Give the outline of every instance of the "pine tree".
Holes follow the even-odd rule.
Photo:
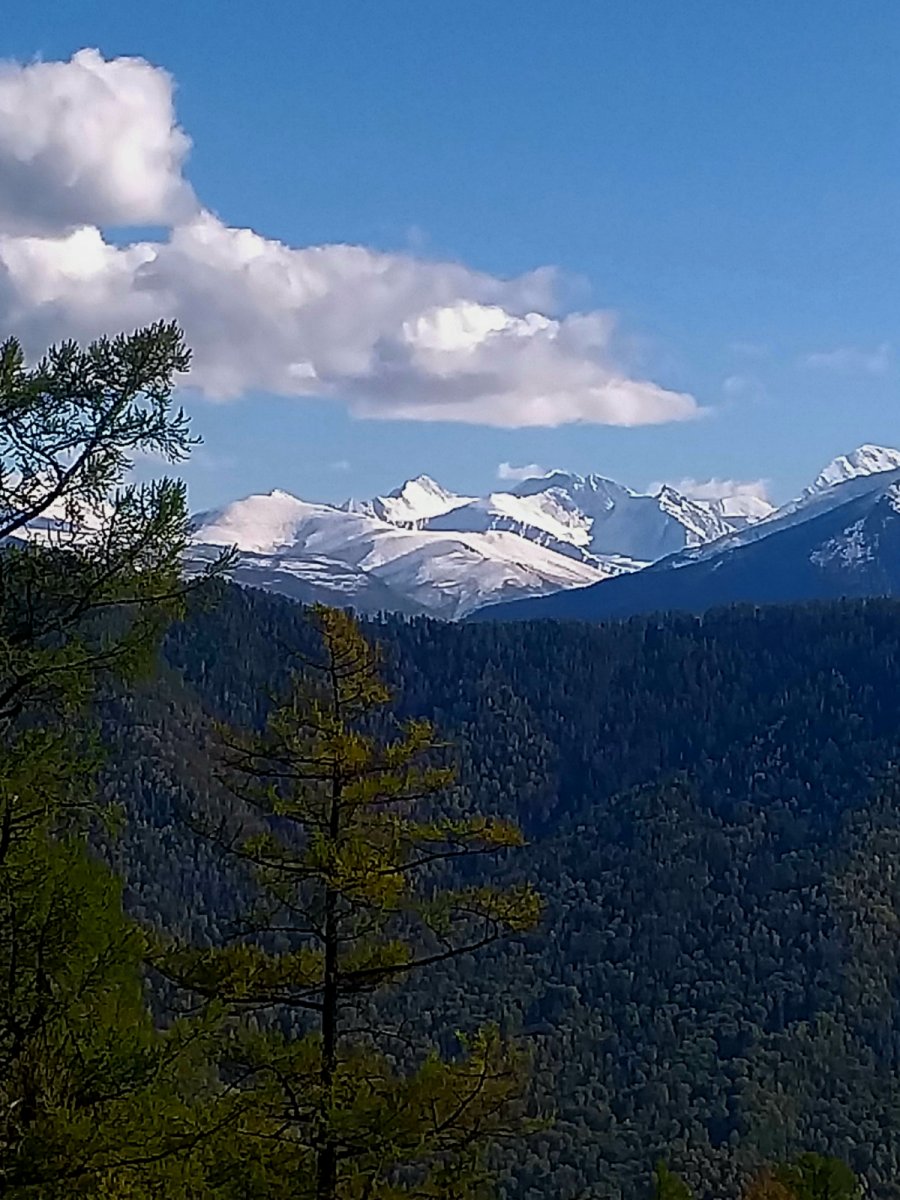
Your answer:
[[[309,1196],[321,1200],[387,1200],[406,1195],[459,1198],[484,1194],[484,1145],[518,1121],[524,1057],[489,1027],[473,1034],[450,1060],[433,1051],[409,1063],[380,1028],[371,998],[411,974],[486,947],[508,933],[530,928],[539,917],[540,901],[530,885],[502,888],[477,882],[451,883],[447,868],[522,845],[522,833],[508,821],[477,815],[441,815],[454,772],[434,761],[439,748],[433,728],[423,720],[391,725],[385,711],[391,696],[381,677],[379,655],[349,614],[318,606],[312,614],[322,653],[301,663],[286,700],[272,713],[264,734],[225,734],[226,779],[237,812],[206,833],[254,875],[260,901],[230,945],[208,951],[173,945],[160,953],[160,967],[194,993],[258,1017],[257,1032],[243,1023],[230,1045],[230,1070],[254,1096],[254,1117],[243,1122],[240,1161],[227,1166],[237,1196]]]
[[[185,415],[171,405],[175,375],[188,369],[189,357],[177,325],[159,325],[113,339],[101,339],[84,349],[71,342],[54,348],[34,368],[27,368],[21,346],[12,339],[0,347],[0,629],[0,720],[7,723],[39,702],[44,705],[85,698],[103,673],[136,669],[148,659],[161,629],[179,610],[184,594],[181,573],[188,523],[183,482],[164,478],[142,486],[127,481],[135,455],[153,455],[175,463],[185,458],[193,444]]]
[[[178,612],[187,588],[180,578],[188,524],[183,484],[169,479],[138,486],[127,479],[134,455],[147,452],[178,462],[193,444],[184,415],[171,406],[174,376],[188,367],[189,357],[176,326],[159,325],[83,348],[66,342],[31,368],[14,339],[0,347],[0,993],[0,1196],[69,1196],[89,1192],[111,1175],[186,1152],[199,1126],[186,1077],[203,1039],[179,1025],[164,1036],[155,1033],[141,984],[145,936],[123,913],[119,882],[87,852],[87,831],[98,814],[93,783],[99,754],[80,714],[103,679],[129,675],[148,663],[162,627]]]

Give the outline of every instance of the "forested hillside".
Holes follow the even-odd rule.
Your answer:
[[[531,882],[511,885],[483,870],[460,880],[459,868],[523,848],[524,836],[514,822],[466,806],[434,726],[424,719],[395,720],[379,652],[351,614],[320,606],[307,614],[305,654],[260,729],[240,722],[214,729],[199,697],[172,672],[159,677],[159,646],[168,629],[214,596],[228,553],[184,575],[189,524],[184,483],[170,477],[139,484],[128,478],[135,459],[182,462],[194,443],[185,414],[172,403],[174,382],[191,360],[177,324],[156,324],[128,335],[56,346],[32,366],[15,338],[0,346],[0,1192],[8,1200],[397,1200],[401,1196],[473,1200],[495,1195],[489,1153],[499,1138],[522,1138],[533,1126],[524,1116],[527,1055],[493,1020],[428,1043],[419,1028],[394,1028],[370,1008],[417,972],[441,967],[537,926],[543,902]]]
[[[900,1195],[900,1066],[898,975],[900,815],[895,775],[900,749],[900,606],[884,600],[793,608],[726,610],[700,618],[679,615],[601,627],[545,623],[454,627],[424,620],[389,619],[371,629],[382,641],[403,714],[429,716],[457,743],[462,785],[481,810],[517,818],[531,845],[499,869],[501,878],[532,878],[548,901],[542,926],[474,960],[466,957],[390,997],[393,1017],[445,1043],[448,1030],[473,1028],[495,1016],[534,1047],[533,1107],[555,1120],[521,1147],[499,1148],[509,1198],[640,1197],[655,1161],[662,1156],[707,1198],[729,1195],[744,1169],[808,1149],[838,1154],[864,1174],[877,1197]],[[214,941],[241,902],[241,884],[188,829],[183,817],[200,804],[217,804],[205,754],[215,720],[260,727],[271,697],[286,681],[287,648],[310,645],[304,610],[276,597],[225,587],[215,601],[169,632],[163,676],[130,696],[109,692],[101,710],[111,755],[103,787],[129,810],[124,834],[107,848],[128,879],[127,902],[132,911]]]

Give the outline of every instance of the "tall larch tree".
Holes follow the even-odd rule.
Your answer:
[[[482,950],[506,935],[531,928],[539,918],[540,900],[530,885],[498,887],[488,882],[452,882],[450,869],[475,856],[489,858],[523,843],[514,824],[482,815],[448,815],[440,802],[454,782],[454,771],[437,761],[444,753],[429,722],[393,722],[378,651],[348,613],[317,606],[312,615],[321,652],[298,663],[289,694],[273,711],[263,734],[224,734],[224,777],[235,808],[213,828],[207,816],[205,831],[255,878],[259,903],[228,945],[207,951],[172,945],[159,953],[162,969],[197,996],[226,1003],[233,1012],[254,1018],[237,1025],[228,1052],[230,1071],[254,1097],[253,1116],[242,1125],[240,1160],[227,1163],[237,1196],[312,1197],[318,1200],[393,1200],[402,1196],[458,1198],[490,1194],[483,1153],[490,1140],[519,1126],[524,1056],[490,1027],[474,1031],[448,1060],[431,1049],[406,1061],[377,1017],[377,993],[458,956]]]

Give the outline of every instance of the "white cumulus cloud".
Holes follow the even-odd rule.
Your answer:
[[[169,224],[190,214],[197,207],[192,190],[182,175],[182,166],[191,142],[175,121],[172,81],[167,73],[139,58],[104,59],[97,50],[84,49],[67,62],[0,63],[0,219],[6,231],[33,233],[63,232],[83,225]]]
[[[97,51],[82,50],[68,62],[8,65],[0,70],[0,321],[35,351],[64,336],[85,338],[158,319],[178,319],[195,353],[190,383],[212,399],[231,400],[251,391],[336,398],[360,417],[461,422],[507,427],[554,426],[572,422],[641,425],[693,418],[701,411],[693,397],[635,376],[616,353],[614,318],[608,311],[561,315],[556,311],[554,271],[544,268],[507,280],[460,265],[350,245],[292,247],[248,229],[231,228],[198,204],[181,171],[190,142],[175,121],[172,77],[139,58],[104,60]],[[169,232],[160,240],[111,243],[101,231],[104,226],[163,224]]]

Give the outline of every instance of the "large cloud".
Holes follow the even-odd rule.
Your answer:
[[[66,63],[0,64],[0,219],[5,230],[32,233],[60,232],[87,224],[102,225],[170,224],[189,215],[197,207],[192,191],[180,172],[191,142],[175,123],[171,80],[167,73],[138,58],[105,59],[95,50],[85,49]]]
[[[94,51],[82,51],[69,62],[6,68],[0,76],[0,318],[34,350],[62,336],[88,337],[160,318],[179,319],[195,352],[191,382],[213,399],[232,399],[255,389],[291,396],[333,396],[362,416],[517,427],[583,421],[619,425],[638,425],[690,418],[699,412],[692,397],[631,376],[618,361],[614,347],[614,320],[608,312],[555,316],[554,271],[542,269],[508,281],[455,264],[345,245],[293,248],[246,229],[232,229],[198,206],[180,172],[188,143],[174,121],[171,77],[140,59],[105,61]],[[165,240],[116,245],[104,239],[99,226],[162,223],[171,229]]]

